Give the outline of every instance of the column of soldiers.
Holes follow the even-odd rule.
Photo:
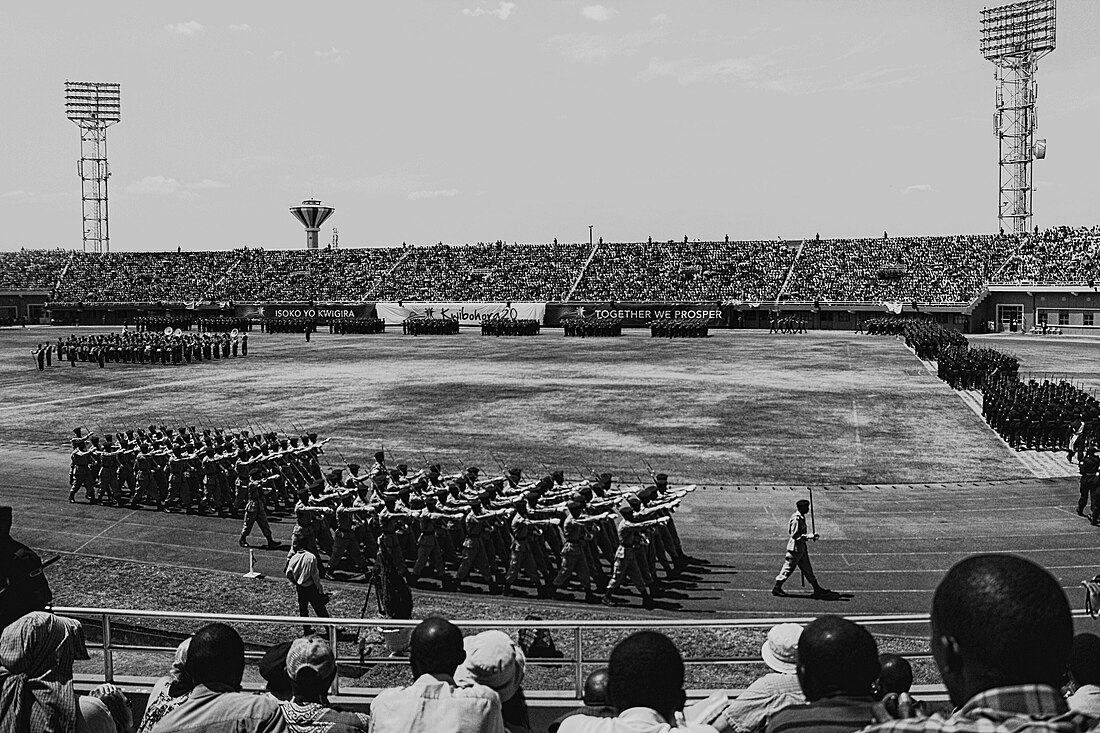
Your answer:
[[[541,327],[540,321],[536,319],[507,319],[483,318],[481,322],[481,335],[486,336],[530,336],[539,335]]]
[[[798,316],[782,316],[774,312],[770,315],[769,322],[769,333],[787,333],[791,334],[802,333],[807,333],[808,319]]]
[[[198,328],[203,331],[216,332],[231,332],[235,330],[242,332],[252,330],[252,322],[250,318],[244,317],[220,316],[204,316],[197,320]]]
[[[921,360],[937,360],[942,349],[949,347],[967,347],[969,342],[961,332],[929,321],[911,318],[876,318],[860,321],[857,332],[865,331],[870,335],[884,335],[903,336],[907,347],[911,348]]]
[[[686,319],[664,318],[651,321],[648,325],[651,331],[651,337],[670,338],[705,338],[709,336],[709,319]]]
[[[212,514],[244,520],[240,541],[243,547],[254,525],[258,525],[270,547],[277,546],[267,521],[267,512],[293,512],[302,492],[309,492],[324,482],[319,460],[327,439],[319,440],[316,433],[297,435],[186,426],[149,425],[147,429],[133,429],[100,436],[77,427],[71,440],[69,501],[74,504],[79,493],[90,503],[131,508],[151,507],[163,512],[180,511],[190,514]]]
[[[147,331],[127,331],[120,333],[79,336],[73,335],[64,339],[59,337],[56,347],[58,361],[68,361],[71,367],[75,367],[77,362],[98,364],[101,369],[107,364],[127,363],[151,365],[175,365],[248,356],[248,334],[209,333],[189,333],[178,330],[170,334]],[[51,366],[53,347],[40,345],[33,353],[41,371],[43,364]]]
[[[354,334],[375,334],[384,333],[386,324],[383,319],[375,318],[339,318],[330,320],[329,328],[329,332],[341,335]]]
[[[261,332],[274,333],[303,333],[308,334],[317,331],[317,324],[315,318],[300,317],[298,318],[265,318],[260,320],[260,328]]]
[[[187,331],[191,329],[193,322],[190,317],[184,318],[161,316],[139,316],[134,319],[135,329],[139,331],[163,332],[165,328],[171,328],[173,331],[177,329]]]
[[[987,380],[982,389],[983,401],[983,416],[987,422],[1011,446],[1019,450],[1066,450],[1072,460],[1073,453],[1082,453],[1086,445],[1096,445],[1100,437],[1100,403],[1095,397],[1069,382],[1031,379],[1024,381],[1007,376]]]
[[[410,318],[402,322],[403,335],[454,335],[459,333],[460,324],[458,320],[454,319]]]
[[[566,337],[616,337],[622,335],[622,320],[610,318],[589,318],[573,317],[571,318],[564,318],[560,321]]]
[[[956,390],[974,390],[981,389],[987,379],[1007,377],[1011,380],[1017,380],[1020,362],[1017,358],[996,350],[987,348],[972,348],[968,346],[944,346],[939,349],[937,360],[937,373],[939,378]]]
[[[573,580],[586,602],[616,605],[615,595],[625,583],[633,585],[648,608],[663,588],[656,569],[663,568],[666,578],[698,560],[684,553],[671,515],[694,486],[671,488],[664,474],[656,474],[654,484],[633,490],[612,487],[610,473],[568,484],[559,470],[536,481],[525,481],[517,467],[499,477],[482,479],[478,467],[444,477],[436,464],[411,476],[405,463],[388,470],[383,452],[378,452],[372,468],[362,473],[357,463],[328,473],[324,484],[301,494],[296,509],[295,543],[317,554],[327,553],[329,574],[348,571],[365,576],[381,572],[383,562],[414,582],[431,574],[447,590],[467,590],[465,583],[476,577],[493,594],[523,595],[515,586],[525,579],[541,598],[569,598],[563,593]]]

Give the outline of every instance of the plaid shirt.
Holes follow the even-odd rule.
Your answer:
[[[1066,701],[1057,690],[1049,686],[1032,684],[990,689],[974,696],[963,706],[947,718],[938,713],[927,718],[896,720],[867,727],[860,733],[1018,733],[1022,731],[1049,731],[1055,733],[1075,733],[1097,729],[1100,724],[1100,718],[1069,710]]]

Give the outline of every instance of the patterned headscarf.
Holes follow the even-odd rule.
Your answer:
[[[78,621],[39,611],[21,617],[6,628],[0,636],[0,733],[13,733],[30,730],[46,733],[68,733],[76,728],[77,709],[72,677],[74,659],[89,659],[82,628]]]

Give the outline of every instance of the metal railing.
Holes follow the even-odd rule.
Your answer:
[[[337,655],[337,665],[407,664],[407,657],[397,656],[348,657],[339,655],[339,631],[369,628],[396,629],[413,627],[420,621],[379,618],[304,618],[296,616],[266,616],[99,608],[55,607],[55,613],[101,625],[101,643],[88,643],[89,649],[102,650],[102,681],[114,682],[117,675],[115,654],[122,652],[173,653],[176,645],[166,643],[173,633],[148,625],[127,629],[120,620],[215,622],[246,625],[264,624],[285,627],[295,637],[305,622],[323,631]],[[767,629],[776,624],[791,622],[805,624],[814,620],[815,616],[686,620],[653,619],[585,620],[453,620],[462,630],[509,629],[544,629],[566,633],[569,638],[561,658],[528,658],[528,665],[571,666],[572,698],[580,699],[587,668],[608,663],[605,656],[585,652],[586,636],[598,632],[651,629],[669,633],[696,630]],[[902,615],[856,615],[846,617],[880,634],[897,637],[925,638],[929,619],[927,614]],[[728,656],[685,656],[685,666],[759,666],[762,658],[757,654],[750,657]],[[166,646],[121,643],[114,637],[123,629],[141,634],[165,635]],[[561,699],[569,690],[543,691],[529,689],[527,697]],[[378,689],[354,687],[344,690],[343,694],[374,696]],[[901,654],[910,659],[929,659],[930,654],[915,651]],[[338,674],[332,689],[333,694],[341,694],[340,678]],[[263,656],[261,651],[246,652],[246,658],[254,660]],[[942,688],[923,688],[933,693]],[[904,633],[920,629],[919,634]]]

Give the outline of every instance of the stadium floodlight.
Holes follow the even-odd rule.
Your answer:
[[[291,207],[290,212],[306,227],[307,243],[307,249],[318,249],[318,234],[321,226],[334,212],[334,208],[322,206],[320,200],[308,199],[303,201],[301,206]]]
[[[1047,141],[1042,140],[1041,153],[1034,138],[1037,123],[1036,108],[1037,88],[1035,81],[1038,60],[1055,49],[1056,39],[1056,0],[1025,0],[981,11],[980,32],[980,50],[984,57],[995,65],[996,105],[993,121],[994,133],[999,141],[999,199],[998,220],[1002,230],[1007,228],[1018,235],[1031,231],[1033,186],[1031,165],[1033,158],[1045,157]]]
[[[107,160],[106,128],[120,121],[120,84],[114,83],[65,81],[65,105],[67,118],[77,124],[81,132],[81,157],[78,163],[78,172],[82,182],[83,250],[98,253],[109,252],[109,238],[107,182],[110,172]]]

